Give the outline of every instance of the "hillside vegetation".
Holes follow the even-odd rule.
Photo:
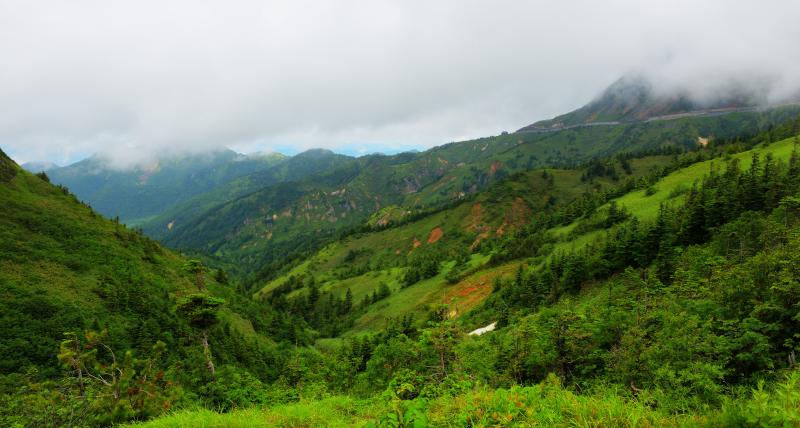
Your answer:
[[[285,160],[282,155],[261,155],[246,157],[229,150],[191,155],[167,156],[133,167],[115,165],[112,161],[100,156],[95,156],[65,167],[47,169],[47,173],[53,182],[67,187],[82,200],[88,203],[100,213],[110,218],[119,217],[122,222],[131,225],[138,225],[177,203],[193,196],[207,191],[220,184],[265,168],[270,169]]]
[[[103,424],[152,416],[174,406],[192,403],[220,406],[228,400],[224,385],[243,377],[267,381],[276,379],[288,355],[267,336],[273,311],[238,295],[227,282],[224,272],[211,270],[162,248],[159,244],[117,222],[104,219],[64,188],[49,184],[47,175],[26,173],[0,151],[0,295],[0,353],[0,425],[77,426]],[[216,373],[209,372],[209,362],[216,365]],[[210,389],[209,379],[217,379]]]
[[[264,399],[262,406],[221,414],[204,410],[184,410],[146,424],[150,426],[297,426],[327,424],[334,426],[584,426],[792,426],[799,423],[800,389],[796,361],[800,281],[800,136],[773,142],[770,134],[673,157],[658,174],[632,177],[633,189],[607,191],[580,214],[566,215],[576,204],[560,203],[538,216],[530,216],[516,231],[475,246],[465,262],[478,275],[514,266],[491,279],[491,287],[478,303],[461,313],[445,302],[422,318],[408,319],[408,308],[382,327],[365,334],[357,322],[330,333],[344,338],[317,340],[322,365],[333,370],[323,378],[296,382],[299,401],[287,405]],[[350,284],[352,295],[333,298],[340,315],[359,301],[358,284],[336,276],[345,260],[352,267],[388,256],[358,250],[371,239],[387,243],[387,236],[406,237],[404,246],[412,252],[443,243],[447,232],[414,248],[407,238],[444,222],[444,213],[456,216],[456,208],[329,245],[297,269],[295,278],[319,273],[319,279],[273,281],[256,295],[265,300],[279,292],[287,301],[306,301],[305,309],[289,302],[314,327],[315,310],[325,310],[326,293]],[[445,279],[437,275],[378,299],[375,312],[398,310],[401,300],[380,307],[383,298],[421,299],[413,287],[432,288]],[[380,271],[377,277],[393,285],[412,270],[414,264]],[[455,259],[443,249],[428,253],[445,272]],[[495,321],[496,330],[477,336],[466,332]],[[655,210],[639,201],[655,197]],[[516,180],[533,179],[542,172],[532,172]]]
[[[213,206],[214,197],[195,199],[199,216],[173,228],[165,241],[196,251],[214,267],[164,248],[141,232],[100,216],[64,187],[51,184],[47,175],[26,173],[0,151],[0,351],[0,426],[371,426],[792,426],[800,424],[800,375],[796,363],[800,337],[800,120],[787,109],[661,122],[575,129],[543,134],[513,134],[445,146],[424,153],[340,159],[323,172],[266,186]],[[522,161],[538,151],[558,151],[564,159]],[[713,126],[715,137],[697,142],[700,126]],[[245,263],[234,276],[221,267]],[[247,189],[253,177],[233,179]]]
[[[344,299],[350,294],[355,312],[340,325],[333,324],[330,316],[323,316],[317,324],[332,328],[331,333],[339,333],[350,324],[358,330],[383,328],[390,319],[412,316],[423,319],[444,304],[448,304],[451,311],[466,312],[482,301],[491,290],[493,278],[502,274],[511,275],[519,262],[488,270],[493,241],[512,234],[533,220],[582,198],[588,199],[624,186],[633,187],[635,182],[676,162],[672,155],[653,155],[632,159],[625,157],[579,169],[545,169],[516,174],[449,208],[412,220],[406,215],[394,216],[390,210],[377,213],[375,225],[328,246],[265,285],[255,295],[256,299],[268,300],[276,307],[287,307],[310,291],[331,294],[334,299]],[[594,171],[601,175],[589,177]],[[295,308],[300,314],[304,308]]]
[[[271,278],[275,270],[289,261],[305,257],[384,210],[400,207],[396,214],[410,211],[413,215],[443,208],[475,194],[516,173],[543,167],[574,167],[594,159],[610,157],[622,152],[636,153],[668,147],[682,150],[699,147],[698,138],[727,139],[755,134],[760,130],[794,117],[798,111],[794,106],[762,112],[734,113],[710,117],[694,117],[665,121],[572,129],[542,134],[521,132],[444,145],[421,153],[406,153],[392,156],[374,155],[364,156],[314,175],[261,188],[245,195],[238,192],[238,183],[231,187],[234,198],[200,197],[182,206],[183,213],[162,217],[144,225],[145,231],[171,247],[204,254],[225,263],[250,282]]]

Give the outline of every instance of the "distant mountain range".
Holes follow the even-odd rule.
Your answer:
[[[245,156],[230,150],[222,150],[208,153],[165,157],[131,169],[118,169],[102,156],[95,156],[65,167],[43,168],[54,182],[65,186],[101,213],[109,217],[117,217],[129,224],[137,224],[184,200],[238,177],[276,165],[285,160],[285,156],[277,154]],[[40,169],[29,164],[28,170]]]
[[[142,228],[149,235],[172,247],[200,252],[230,262],[232,268],[251,274],[292,254],[311,250],[346,230],[393,221],[437,209],[459,201],[512,174],[542,167],[571,167],[590,160],[623,152],[638,152],[670,146],[681,148],[697,147],[698,141],[752,134],[797,114],[796,107],[755,111],[755,98],[736,93],[714,104],[692,102],[686,95],[658,95],[648,81],[627,76],[613,84],[598,97],[582,108],[550,120],[537,122],[514,133],[448,144],[422,152],[351,157],[316,148],[291,157],[277,154],[246,156],[227,150],[199,155],[166,158],[132,170],[114,169],[97,156],[63,168],[46,169],[52,181],[64,185],[103,214]]]

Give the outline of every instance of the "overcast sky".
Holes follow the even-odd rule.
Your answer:
[[[125,165],[158,152],[230,147],[242,152],[274,150],[292,153],[305,148],[322,147],[349,153],[390,152],[497,134],[579,107],[623,74],[636,70],[651,76],[660,88],[680,85],[706,94],[727,80],[768,80],[770,96],[776,98],[800,88],[800,1],[778,1],[523,1],[481,0],[315,1],[80,1],[0,0],[0,147],[18,161],[46,160],[64,164],[101,151]]]

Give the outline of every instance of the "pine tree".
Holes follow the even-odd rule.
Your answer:
[[[744,181],[742,191],[744,192],[743,199],[744,203],[743,203],[745,210],[759,210],[763,203],[763,195],[760,183],[760,172],[761,170],[759,153],[753,153],[752,158],[751,166],[748,172],[744,177]]]
[[[220,268],[216,270],[215,279],[217,283],[225,285],[228,284],[228,277],[224,269]]]
[[[391,291],[389,287],[388,287],[386,283],[381,282],[378,289],[377,295],[377,300],[381,300],[390,296],[391,295]]]
[[[316,303],[319,299],[320,295],[319,289],[313,281],[310,286],[307,298],[307,302],[306,306],[308,311],[311,311]]]
[[[501,328],[505,327],[509,325],[509,311],[508,307],[504,305],[500,310],[499,313],[496,326],[497,328]]]
[[[789,186],[795,186],[800,178],[800,153],[798,153],[798,148],[800,145],[800,143],[795,142],[792,153],[789,161],[788,180],[787,179]]]
[[[215,368],[212,360],[212,356],[208,339],[208,329],[219,322],[218,315],[218,310],[225,302],[223,299],[212,297],[206,294],[192,294],[180,300],[177,307],[177,312],[180,313],[193,328],[200,330],[204,356],[206,360],[206,366],[211,375],[215,376]]]
[[[195,276],[194,280],[195,284],[199,291],[205,291],[205,284],[204,279],[205,267],[200,260],[194,259],[190,259],[184,264],[184,269]]]
[[[350,288],[347,288],[345,297],[343,305],[343,313],[348,313],[351,311],[353,304],[353,296]]]

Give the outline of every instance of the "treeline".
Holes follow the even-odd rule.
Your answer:
[[[554,243],[554,238],[545,233],[547,229],[568,224],[578,219],[588,217],[609,201],[637,189],[643,189],[650,194],[657,190],[652,187],[657,181],[670,173],[693,164],[748,150],[759,144],[766,144],[795,135],[794,131],[800,128],[800,117],[776,127],[770,127],[766,131],[750,136],[727,139],[713,140],[707,146],[686,152],[676,148],[667,146],[662,148],[634,153],[622,153],[610,159],[593,160],[583,164],[582,180],[589,181],[600,176],[614,175],[621,184],[599,191],[587,191],[578,198],[563,205],[550,204],[549,209],[537,213],[529,223],[497,243],[485,243],[492,248],[479,248],[493,253],[491,263],[498,264],[510,260],[549,253],[548,245]],[[636,158],[660,154],[674,156],[668,165],[655,168],[648,174],[637,179],[630,177],[623,180],[616,170],[616,165],[623,165]],[[548,177],[547,170],[543,170],[543,176]],[[597,228],[606,226],[601,224]]]
[[[516,281],[503,292],[509,305],[535,306],[545,302],[553,302],[565,293],[575,293],[587,281],[604,279],[629,267],[642,268],[654,264],[656,276],[663,282],[670,282],[675,259],[680,253],[679,248],[708,242],[715,233],[735,226],[723,226],[748,212],[769,212],[779,207],[786,211],[787,220],[795,208],[796,195],[800,189],[800,158],[796,147],[788,163],[776,162],[769,153],[763,160],[754,154],[749,170],[741,169],[736,159],[729,163],[723,172],[715,170],[688,191],[685,203],[680,206],[662,204],[657,219],[651,223],[641,222],[634,218],[610,230],[608,236],[577,251],[556,253],[541,269],[531,273],[522,282]],[[747,230],[728,230],[729,235],[716,238],[725,242],[727,250],[739,248],[745,255],[749,244]],[[607,216],[608,227],[621,218],[618,210],[610,209]],[[776,245],[783,241],[775,240]]]
[[[292,276],[269,292],[265,299],[269,306],[281,314],[272,319],[274,323],[268,334],[276,340],[288,341],[294,343],[310,344],[311,337],[308,329],[312,329],[321,337],[335,337],[353,325],[355,317],[369,306],[391,296],[391,289],[383,281],[370,293],[364,295],[360,302],[354,302],[352,291],[348,287],[343,295],[322,291],[314,275]]]

